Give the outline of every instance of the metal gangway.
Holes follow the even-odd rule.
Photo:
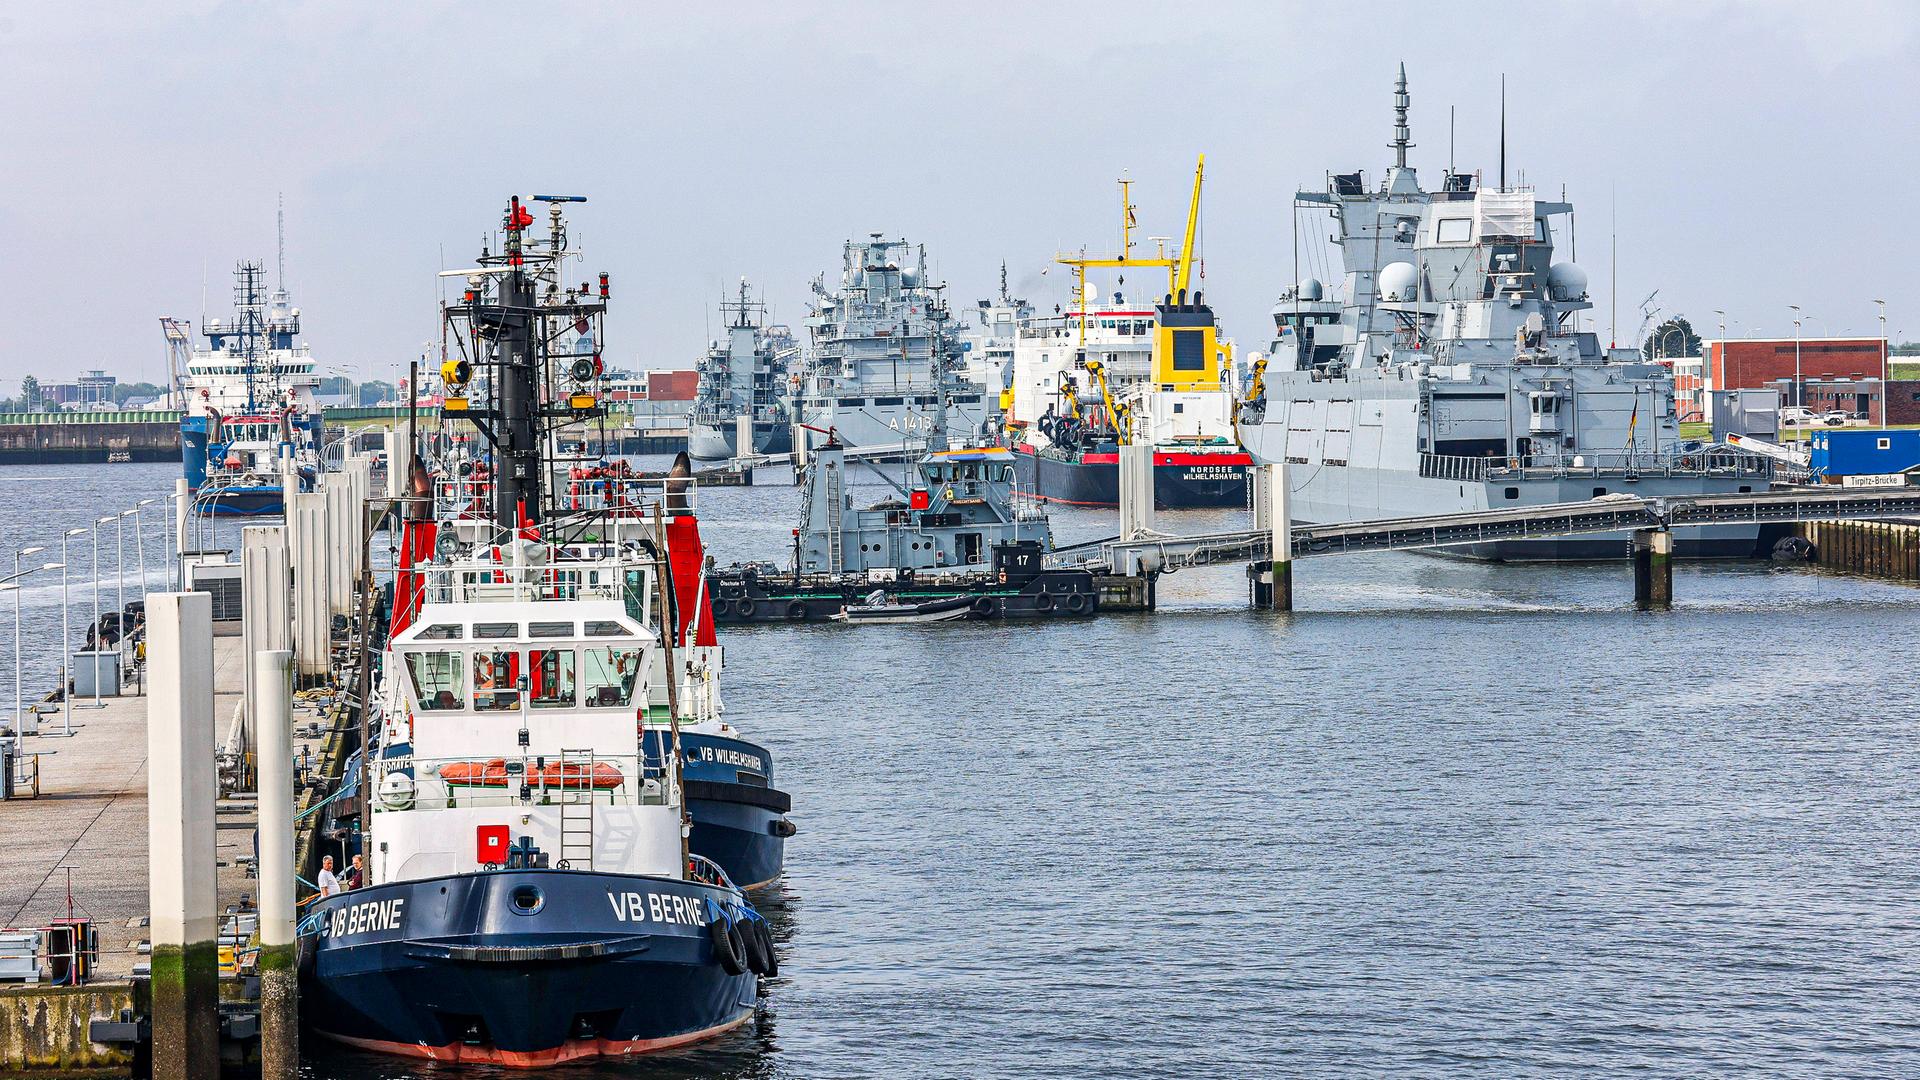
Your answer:
[[[1440,515],[1327,524],[1291,524],[1290,558],[1445,547],[1507,540],[1619,531],[1668,530],[1693,526],[1793,522],[1920,515],[1920,488],[1852,489],[1800,487],[1770,491],[1666,497],[1609,496],[1576,503],[1545,504]],[[1181,536],[1153,533],[1128,538],[1114,537],[1058,548],[1047,557],[1049,567],[1087,567],[1105,573],[1133,576],[1229,562],[1272,561],[1274,528]]]

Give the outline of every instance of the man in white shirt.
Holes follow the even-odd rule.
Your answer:
[[[332,855],[323,856],[322,866],[317,876],[317,882],[320,897],[324,898],[332,896],[341,891],[339,881],[334,872],[334,861]]]

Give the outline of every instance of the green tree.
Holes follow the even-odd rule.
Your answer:
[[[1642,347],[1642,357],[1648,360],[1700,355],[1701,339],[1694,331],[1689,321],[1683,316],[1677,315],[1653,328]]]
[[[131,398],[151,398],[160,396],[163,392],[162,387],[146,382],[137,382],[133,383],[116,383],[112,390],[112,400],[119,405],[123,405]]]
[[[29,375],[23,379],[21,386],[21,401],[25,411],[39,411],[42,406],[42,394],[37,376]]]
[[[359,384],[357,403],[362,407],[378,405],[393,400],[395,389],[393,385],[383,381],[375,380]]]

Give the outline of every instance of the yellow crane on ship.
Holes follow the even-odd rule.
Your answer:
[[[1056,256],[1056,263],[1073,267],[1075,274],[1075,292],[1080,306],[1078,342],[1082,358],[1085,354],[1088,295],[1085,272],[1090,268],[1154,268],[1167,270],[1168,286],[1164,302],[1158,305],[1152,374],[1153,382],[1167,389],[1189,390],[1208,381],[1217,385],[1222,361],[1230,363],[1218,341],[1209,311],[1202,327],[1197,319],[1177,317],[1174,321],[1194,323],[1187,327],[1169,327],[1167,315],[1178,309],[1192,309],[1187,298],[1194,266],[1198,218],[1204,179],[1205,156],[1198,155],[1183,242],[1173,255],[1166,254],[1163,240],[1155,257],[1132,257],[1136,207],[1130,201],[1130,180],[1122,179],[1122,243],[1118,257],[1090,257],[1084,253]],[[1129,403],[1115,401],[1104,364],[1087,358],[1083,364],[1097,382],[1105,408],[1114,425],[1119,444],[1130,442],[1133,411]],[[1201,359],[1197,367],[1192,360],[1197,355]],[[1184,334],[1199,335],[1190,340]]]

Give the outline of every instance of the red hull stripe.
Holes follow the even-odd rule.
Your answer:
[[[486,1046],[469,1046],[463,1043],[433,1046],[349,1037],[318,1030],[319,1034],[350,1046],[375,1052],[457,1064],[484,1064],[510,1068],[545,1068],[571,1061],[600,1057],[614,1058],[668,1049],[715,1037],[738,1026],[752,1016],[749,1010],[735,1019],[701,1031],[658,1039],[640,1040],[581,1039],[553,1049],[533,1052],[506,1051]]]
[[[1252,464],[1250,455],[1244,452],[1223,452],[1215,453],[1193,452],[1168,452],[1154,454],[1155,466],[1246,466]],[[1078,464],[1083,465],[1117,465],[1119,460],[1118,453],[1088,453],[1083,455]],[[1070,465],[1075,463],[1061,462]]]
[[[1235,451],[1216,453],[1194,452],[1172,452],[1155,454],[1154,463],[1158,465],[1169,465],[1184,466],[1208,465],[1243,466],[1252,464],[1249,453]]]

